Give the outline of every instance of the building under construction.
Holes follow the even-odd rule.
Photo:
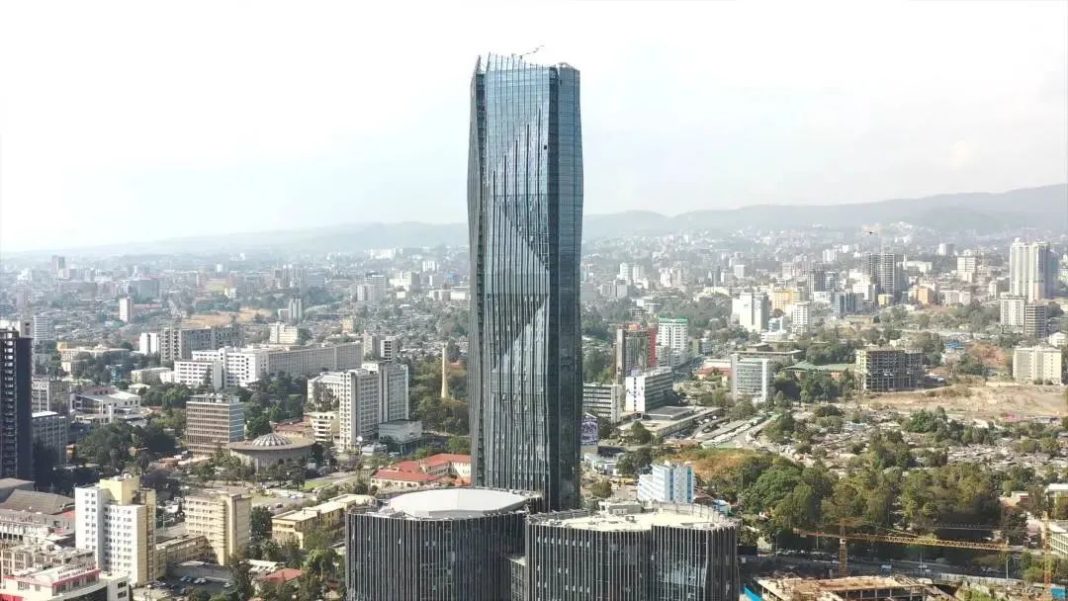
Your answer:
[[[935,587],[907,577],[856,576],[842,578],[819,580],[800,578],[776,578],[760,579],[756,581],[760,594],[765,601],[845,601],[862,600],[885,601],[948,601],[954,597]]]

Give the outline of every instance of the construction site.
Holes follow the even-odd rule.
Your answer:
[[[866,600],[889,601],[916,601],[949,600],[955,597],[934,586],[903,576],[855,576],[841,578],[818,580],[799,578],[772,578],[756,580],[759,598],[768,601],[843,601]]]

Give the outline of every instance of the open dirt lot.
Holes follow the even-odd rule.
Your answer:
[[[254,319],[257,313],[267,319],[271,318],[271,311],[264,309],[243,309],[239,312],[198,313],[183,321],[182,326],[189,328],[220,326],[225,326],[231,324],[231,318],[235,316],[238,323],[251,323]]]
[[[941,406],[951,415],[983,419],[1013,420],[1032,417],[1047,416],[1063,417],[1068,415],[1068,403],[1066,399],[1066,388],[1062,386],[1041,386],[994,382],[985,384],[980,383],[971,386],[959,385],[931,390],[873,395],[860,399],[860,403],[872,408],[883,408],[907,413]]]

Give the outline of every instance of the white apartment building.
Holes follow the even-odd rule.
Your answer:
[[[790,326],[791,331],[797,333],[802,333],[806,331],[811,327],[812,321],[812,304],[809,300],[793,303],[789,308]]]
[[[407,365],[391,361],[383,361],[379,362],[365,362],[361,368],[379,376],[379,405],[377,422],[382,422],[409,419],[409,374]]]
[[[119,320],[125,323],[129,323],[133,320],[135,313],[133,299],[127,296],[119,299],[118,304],[118,308]]]
[[[1014,349],[1013,360],[1013,375],[1015,380],[1020,383],[1049,382],[1060,384],[1062,380],[1063,366],[1061,349],[1049,346],[1036,346],[1034,347],[1019,347]]]
[[[1000,310],[1000,322],[1002,326],[1017,328],[1022,328],[1024,324],[1024,313],[1026,304],[1026,300],[1023,296],[1015,295],[1002,295],[999,300]]]
[[[658,323],[657,344],[669,350],[667,361],[658,357],[661,366],[674,367],[686,362],[689,350],[688,339],[688,320],[684,318],[661,318]]]
[[[160,337],[159,333],[149,333],[148,332],[140,334],[138,350],[140,354],[145,355],[156,354],[160,352]]]
[[[731,356],[731,389],[732,397],[736,400],[747,398],[756,403],[765,403],[771,396],[771,385],[774,373],[774,365],[769,357],[742,357],[736,353]]]
[[[158,577],[155,559],[155,490],[141,488],[138,476],[125,475],[116,478],[104,479],[94,486],[75,488],[75,544],[78,549],[91,550],[95,555],[96,564],[101,570],[127,577],[136,587]]]
[[[738,322],[739,326],[751,332],[760,332],[767,329],[767,323],[771,313],[771,305],[767,294],[760,292],[749,291],[740,293],[738,297],[732,299],[732,317]]]
[[[309,399],[313,394],[316,387],[321,387],[331,392],[338,401],[338,411],[339,443],[343,449],[351,450],[358,449],[362,441],[374,437],[377,431],[379,404],[379,375],[364,369],[354,369],[341,372],[327,372],[308,380]]]
[[[226,380],[222,361],[194,360],[174,361],[172,381],[176,384],[184,385],[196,389],[207,383],[213,390],[221,390],[226,384]]]
[[[272,344],[294,345],[299,343],[299,327],[281,322],[270,324],[268,341]]]
[[[627,375],[624,380],[625,394],[625,401],[624,408],[627,413],[643,413],[669,404],[670,398],[669,394],[673,388],[673,371],[666,366]]]
[[[1048,242],[1027,243],[1017,240],[1010,246],[1009,269],[1010,294],[1021,296],[1028,302],[1051,298],[1055,292],[1057,273],[1057,258],[1053,253]]]
[[[652,465],[651,473],[639,475],[637,489],[637,496],[640,501],[652,501],[670,503],[692,503],[696,495],[696,480],[693,469],[689,464],[679,465],[666,463]]]
[[[245,387],[258,381],[263,374],[267,373],[267,351],[263,349],[247,348],[224,347],[217,350],[210,350],[196,351],[192,353],[194,361],[203,362],[210,362],[219,366],[222,371],[224,386],[229,387]],[[175,362],[176,371],[179,363]]]

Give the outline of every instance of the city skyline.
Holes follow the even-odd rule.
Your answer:
[[[122,19],[73,5],[61,20],[30,5],[4,7],[0,27],[0,56],[33,56],[17,64],[1,62],[0,166],[0,248],[5,251],[93,246],[106,228],[131,241],[342,223],[395,222],[416,216],[431,223],[451,222],[462,204],[463,120],[465,101],[447,82],[466,76],[468,57],[491,49],[534,50],[542,63],[559,54],[595,72],[584,100],[597,111],[587,124],[588,214],[654,208],[671,214],[765,203],[830,204],[955,192],[994,191],[1064,182],[1068,148],[1064,139],[1066,90],[1063,3],[1003,4],[783,5],[781,21],[768,22],[758,7],[717,3],[659,5],[655,12],[638,5],[573,4],[564,23],[508,6],[473,12],[450,33],[416,24],[399,36],[350,35],[355,24],[400,18],[392,9],[376,7],[370,12],[323,7],[296,15],[266,7],[253,14],[219,7],[210,21],[131,5]],[[594,45],[582,33],[603,22],[619,34]],[[248,20],[254,24],[238,49],[228,33]],[[175,25],[168,31],[132,26],[138,19]],[[366,94],[375,81],[391,81],[388,94]],[[191,36],[199,40],[194,51],[176,52]],[[903,31],[911,41],[905,48],[896,42]],[[429,23],[443,9],[426,8]],[[406,176],[418,164],[420,178]]]

